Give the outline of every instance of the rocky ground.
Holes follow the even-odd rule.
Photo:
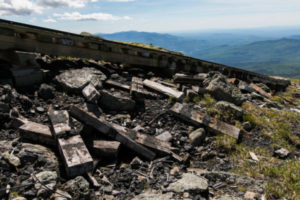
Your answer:
[[[159,73],[102,62],[44,57],[38,60],[45,74],[43,84],[27,88],[17,88],[7,85],[0,85],[0,195],[1,199],[211,199],[227,200],[234,199],[300,199],[300,80],[292,80],[290,86],[284,91],[275,91],[261,83],[254,83],[257,87],[236,79],[229,79],[216,71],[205,74],[200,74],[185,83],[179,83],[181,75],[173,78],[162,77]],[[157,151],[155,159],[146,159],[122,143],[117,156],[104,157],[94,152],[92,142],[100,138],[104,140],[111,140],[88,124],[71,117],[72,134],[80,134],[93,158],[94,166],[90,175],[85,174],[69,177],[66,172],[63,159],[55,142],[48,142],[44,139],[24,136],[20,127],[24,122],[19,119],[24,119],[51,127],[54,122],[49,119],[48,110],[70,110],[73,105],[88,111],[110,124],[117,124],[130,130],[152,136],[168,144],[178,159],[170,154]],[[190,108],[190,112],[201,112],[210,117],[211,122],[214,118],[240,130],[237,138],[225,130],[217,131],[206,124],[200,125],[189,122],[169,111],[176,103]],[[151,80],[185,95],[178,98],[167,95],[145,86],[143,94],[135,95],[130,92],[132,77]],[[89,84],[97,91],[93,93],[83,92]],[[181,114],[191,115],[186,111]]]

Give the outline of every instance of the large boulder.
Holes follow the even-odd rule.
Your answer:
[[[237,105],[241,105],[245,100],[244,97],[239,89],[233,84],[229,82],[225,76],[218,72],[212,72],[208,74],[210,75],[209,76],[204,82],[205,89],[216,99],[218,100],[222,100],[227,101],[233,103]]]
[[[135,108],[135,101],[130,98],[123,95],[119,92],[115,92],[111,93],[107,91],[103,90],[100,92],[101,96],[98,102],[100,106],[100,107],[106,110],[113,111],[133,111]]]
[[[68,91],[80,93],[83,89],[85,87],[89,84],[91,84],[96,88],[98,89],[102,87],[102,81],[106,80],[106,75],[99,70],[98,70],[94,68],[90,68],[84,67],[86,68],[67,70],[55,77],[55,79],[58,83],[60,85],[66,90]]]
[[[50,196],[55,188],[57,183],[57,175],[56,171],[44,171],[35,175],[36,180],[37,178],[36,182],[35,186],[34,186],[37,191],[37,195],[45,198]]]
[[[194,192],[198,193],[207,192],[208,188],[208,182],[206,179],[196,175],[189,173],[184,173],[181,179],[169,185],[169,186],[166,191],[170,191],[178,193],[187,192]]]
[[[90,195],[89,186],[89,182],[81,176],[79,176],[74,179],[72,179],[68,181],[63,185],[63,189],[67,192],[72,195],[73,199],[88,199],[88,198]]]

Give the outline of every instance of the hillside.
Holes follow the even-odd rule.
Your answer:
[[[203,34],[198,35],[196,40],[196,35],[191,36],[187,35],[183,36],[175,36],[168,34],[151,33],[130,31],[111,34],[97,34],[107,39],[131,42],[146,43],[172,50],[182,52],[187,55],[202,59],[233,66],[238,67],[252,71],[269,75],[275,75],[298,78],[300,77],[300,55],[300,41],[298,35],[280,39],[266,40],[267,37],[262,37],[246,35],[222,34]]]

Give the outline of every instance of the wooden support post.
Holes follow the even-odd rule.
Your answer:
[[[130,91],[130,86],[125,84],[121,84],[121,83],[108,79],[110,80],[105,81],[105,84],[111,87],[117,88],[122,90],[129,91]]]
[[[174,82],[177,83],[195,84],[198,84],[203,82],[206,77],[205,75],[201,76],[202,75],[192,75],[180,74],[178,73],[174,75]]]
[[[155,82],[147,79],[143,81],[143,84],[148,87],[161,93],[168,96],[173,97],[179,100],[182,100],[184,97],[184,93],[177,90],[173,88],[168,87],[156,82]]]

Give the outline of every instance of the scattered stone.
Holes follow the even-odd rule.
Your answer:
[[[227,194],[225,195],[224,195],[216,199],[217,200],[243,200],[241,198],[233,196]]]
[[[252,159],[253,160],[258,162],[259,160],[254,152],[249,152],[250,155]]]
[[[271,96],[272,95],[268,93],[256,84],[252,83],[249,85],[258,93],[263,96],[267,98],[270,98]]]
[[[83,89],[85,87],[89,84],[91,84],[96,88],[98,89],[102,87],[102,81],[106,80],[107,77],[101,71],[94,68],[89,68],[85,67],[81,69],[75,69],[67,70],[55,77],[55,80],[67,91],[80,93]]]
[[[172,139],[173,138],[170,132],[168,131],[164,131],[164,132],[157,136],[155,137],[158,139],[166,142],[170,142]]]
[[[243,92],[252,93],[256,91],[255,89],[250,86],[250,85],[243,81],[240,81],[238,85],[238,88]]]
[[[245,130],[249,132],[250,131],[252,130],[252,124],[249,122],[247,121],[242,124],[242,125]]]
[[[52,194],[51,199],[58,200],[68,200],[72,199],[72,196],[68,193],[64,191],[57,189],[53,195]]]
[[[203,178],[193,174],[188,173],[184,173],[181,179],[175,182],[170,184],[170,185],[167,189],[167,191],[172,191],[178,193],[184,192],[188,192],[192,191],[193,192],[200,193],[207,192],[208,188],[208,184],[207,180]]]
[[[262,83],[257,83],[255,84],[266,92],[269,93],[272,91],[270,89],[266,84]]]
[[[38,190],[37,195],[40,197],[45,197],[43,198],[49,197],[52,193],[56,186],[57,173],[54,171],[44,171],[37,174],[33,177],[39,180],[36,180],[35,189],[37,189]]]
[[[202,128],[198,128],[200,129],[197,129],[189,134],[189,138],[191,142],[194,146],[199,146],[203,141],[206,135],[206,133],[204,129]]]
[[[45,111],[45,109],[44,108],[39,106],[39,107],[36,108],[36,111],[41,114],[42,113],[46,112]]]
[[[229,82],[227,80],[225,76],[219,73],[215,73],[211,72],[210,74],[209,72],[209,77],[204,81],[206,86],[206,90],[210,91],[209,92],[215,99],[220,100],[227,101],[233,103],[237,105],[241,105],[244,101],[245,100],[241,92],[236,86]]]
[[[170,174],[173,175],[175,175],[179,173],[180,172],[180,168],[177,166],[176,166],[170,170]]]
[[[258,194],[257,194],[253,192],[247,191],[244,196],[245,200],[254,200],[258,199]]]
[[[100,97],[100,94],[92,84],[90,84],[86,86],[82,91],[83,96],[87,99],[88,102],[96,103]]]
[[[45,84],[41,84],[41,85],[38,91],[38,95],[39,97],[44,99],[46,100],[54,98],[54,90],[55,90],[52,86]]]
[[[98,103],[99,103],[100,107],[106,110],[115,111],[133,111],[135,108],[135,101],[129,98],[130,97],[125,97],[125,96],[118,92],[111,93],[103,90],[100,92],[101,96]]]
[[[279,149],[274,152],[275,156],[278,156],[280,158],[285,158],[289,155],[289,151],[288,150],[284,148],[281,148]]]
[[[63,185],[63,189],[70,194],[71,194],[73,199],[76,199],[89,198],[90,194],[89,188],[89,184],[87,180],[85,180],[82,176],[78,176],[74,179],[72,179],[68,181]]]
[[[137,157],[135,157],[131,162],[130,164],[132,169],[138,169],[143,163],[144,162]]]
[[[0,155],[12,165],[15,167],[19,167],[21,164],[21,163],[20,159],[16,156],[12,154],[10,154],[10,153],[6,151],[7,152],[5,152]]]

